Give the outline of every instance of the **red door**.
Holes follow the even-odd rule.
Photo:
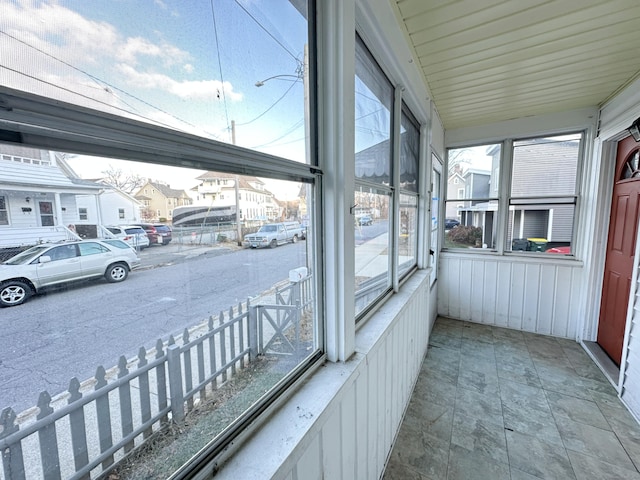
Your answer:
[[[616,173],[610,219],[598,332],[598,343],[617,365],[620,366],[630,291],[637,232],[638,219],[640,211],[640,145],[630,135],[618,144],[616,163]]]

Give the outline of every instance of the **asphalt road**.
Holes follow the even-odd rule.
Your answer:
[[[21,306],[0,309],[0,411],[9,405],[17,412],[36,405],[40,391],[46,390],[53,396],[67,390],[71,377],[77,377],[81,382],[92,377],[99,365],[109,368],[116,365],[121,354],[130,359],[136,356],[140,347],[153,348],[159,338],[166,341],[170,334],[181,335],[184,330],[224,311],[288,278],[289,270],[305,265],[306,241],[271,249],[249,250],[194,250],[180,246],[155,246],[141,252],[142,268],[131,273],[127,280],[118,284],[109,284],[102,280],[91,281],[53,290],[34,297]]]

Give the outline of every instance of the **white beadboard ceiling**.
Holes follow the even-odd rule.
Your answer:
[[[640,0],[388,0],[395,6],[446,130],[501,121],[527,116],[600,105],[640,74]]]

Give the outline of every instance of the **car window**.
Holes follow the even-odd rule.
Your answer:
[[[102,241],[114,247],[122,249],[130,249],[131,247],[123,241],[114,239],[106,239]]]
[[[88,242],[86,243],[82,243],[78,245],[80,249],[80,253],[82,256],[86,256],[110,252],[107,248],[97,243],[93,242]]]
[[[22,252],[9,259],[4,262],[5,265],[15,265],[26,264],[32,260],[49,246],[44,245],[36,246]]]
[[[75,244],[71,245],[62,245],[51,249],[44,254],[47,255],[51,258],[51,261],[55,261],[67,259],[72,258],[77,256],[77,250]]]
[[[125,231],[128,234],[145,234],[145,232],[143,229],[139,228],[126,228]]]
[[[112,227],[107,227],[107,228],[112,234],[116,234],[116,235],[121,233],[121,229]]]

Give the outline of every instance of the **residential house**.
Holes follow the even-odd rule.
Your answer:
[[[465,199],[465,180],[463,176],[463,166],[459,163],[452,168],[447,180],[447,198],[457,198],[461,200]],[[446,212],[446,218],[460,220],[460,211],[464,206],[464,202],[456,203],[447,203]]]
[[[145,207],[142,201],[127,193],[115,187],[111,186],[101,181],[96,182],[103,184],[104,188],[98,198],[97,205],[90,196],[82,195],[77,196],[76,200],[78,207],[79,222],[88,221],[89,218],[98,218],[98,211],[100,212],[99,217],[103,225],[119,225],[136,224],[142,221],[142,213]]]
[[[68,166],[62,155],[41,149],[15,145],[3,144],[0,149],[0,247],[13,247],[58,240],[74,237],[75,224],[100,224],[99,196],[104,190],[106,186],[78,178]],[[79,206],[78,197],[84,198],[84,207]]]
[[[133,196],[144,205],[142,216],[144,221],[171,222],[173,215],[173,210],[178,207],[191,205],[192,201],[187,192],[184,190],[173,189],[168,185],[157,181],[153,181],[149,179]]]
[[[265,188],[265,183],[257,177],[250,176],[234,175],[218,172],[209,171],[197,177],[199,184],[192,189],[194,206],[219,207],[234,207],[238,205],[241,221],[251,220],[266,221],[274,221],[282,215],[282,208],[271,192]],[[237,190],[238,203],[235,199]]]

